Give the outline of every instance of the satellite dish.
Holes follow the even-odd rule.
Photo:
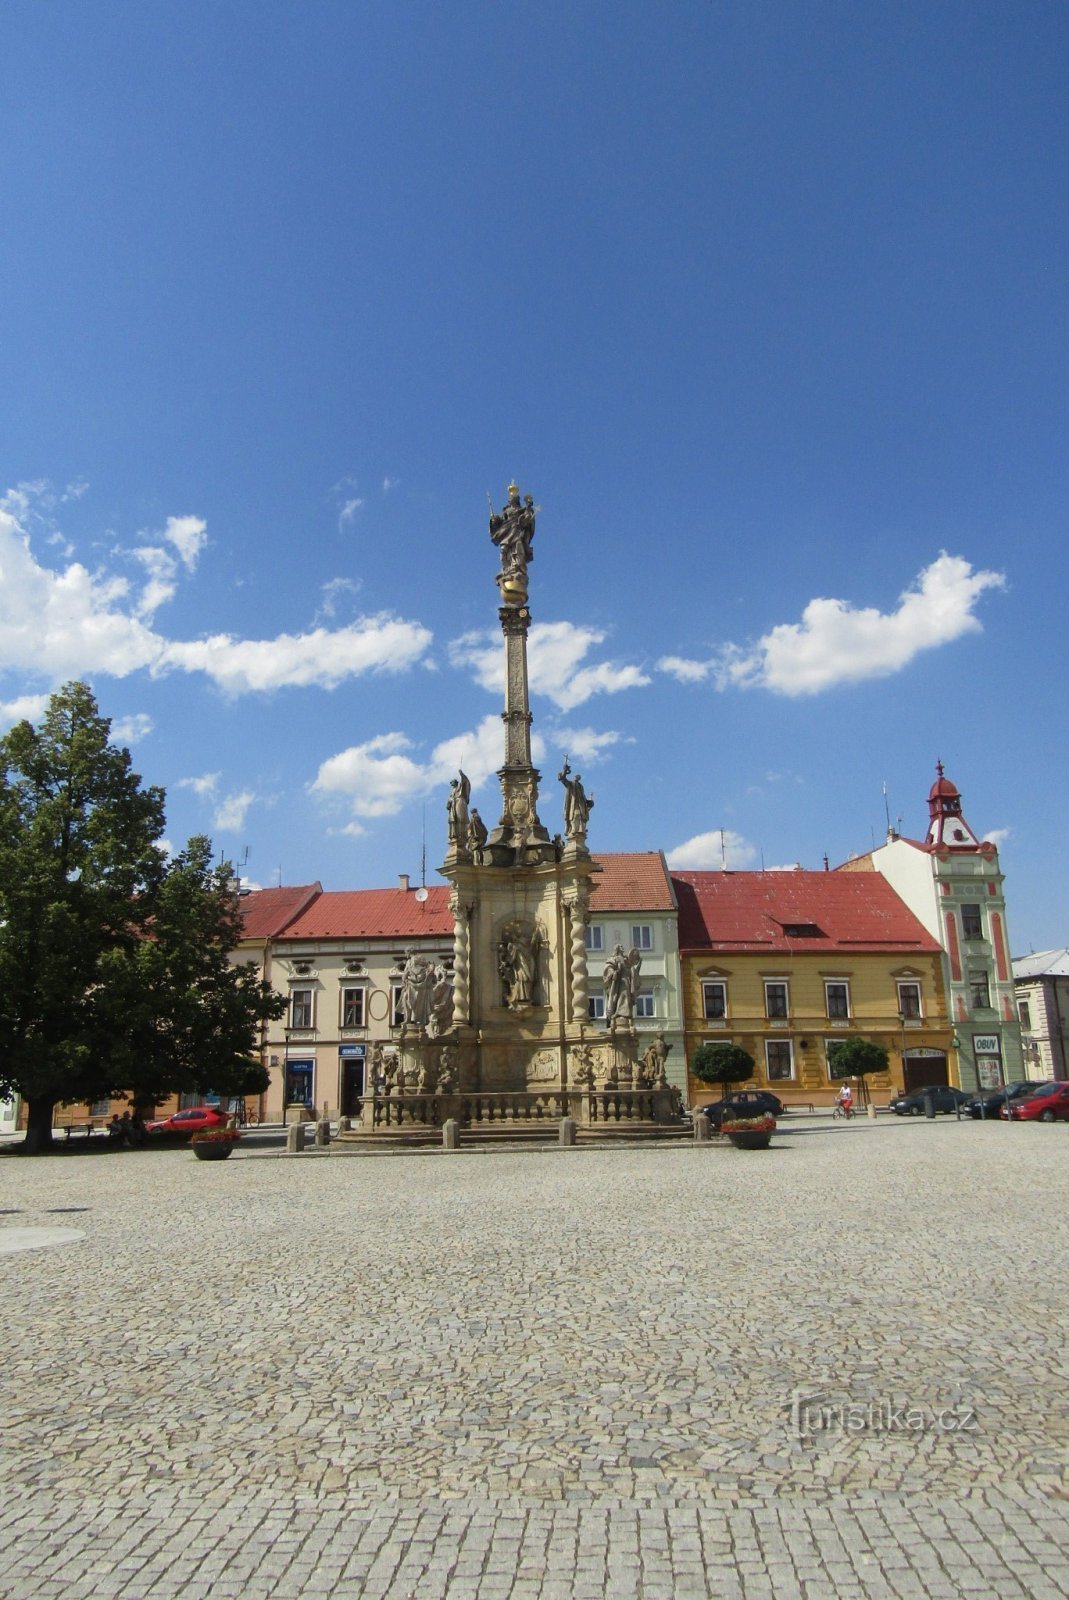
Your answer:
[[[415,899],[421,903],[426,902],[428,898],[428,890],[424,887],[422,887],[415,892]]]

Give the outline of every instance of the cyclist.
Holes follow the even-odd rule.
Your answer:
[[[853,1114],[853,1094],[849,1083],[844,1082],[841,1087],[836,1098],[836,1104],[844,1118],[850,1118]]]

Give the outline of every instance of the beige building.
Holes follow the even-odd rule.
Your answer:
[[[1018,1016],[1022,1032],[1022,1044],[1026,1078],[1042,1081],[1069,1079],[1069,949],[1061,949],[1036,953],[1014,959],[1013,966]]]

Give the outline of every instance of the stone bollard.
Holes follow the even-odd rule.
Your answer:
[[[936,1115],[934,1095],[929,1092],[923,1096],[924,1114],[927,1119],[934,1119]]]
[[[351,1131],[351,1118],[347,1115],[340,1115],[338,1119],[338,1124],[337,1133],[340,1134]]]
[[[574,1118],[567,1116],[561,1118],[559,1129],[559,1144],[563,1147],[572,1147],[576,1145],[577,1124]]]
[[[868,1119],[875,1121],[876,1117],[876,1106],[870,1102],[866,1109]]]
[[[320,1148],[329,1146],[330,1140],[330,1120],[325,1117],[317,1122],[315,1130],[315,1145]]]
[[[287,1153],[301,1153],[305,1147],[305,1124],[301,1122],[291,1123],[287,1130],[287,1141],[286,1145]]]
[[[707,1142],[710,1138],[710,1120],[702,1111],[696,1111],[692,1114],[693,1122],[693,1137],[696,1142]]]
[[[442,1150],[456,1150],[459,1146],[459,1122],[453,1118],[448,1118],[442,1126]]]

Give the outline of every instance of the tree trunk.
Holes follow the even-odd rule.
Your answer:
[[[56,1102],[54,1098],[35,1097],[27,1100],[28,1114],[27,1130],[23,1149],[26,1154],[49,1153],[54,1147],[52,1129],[53,1118]]]

